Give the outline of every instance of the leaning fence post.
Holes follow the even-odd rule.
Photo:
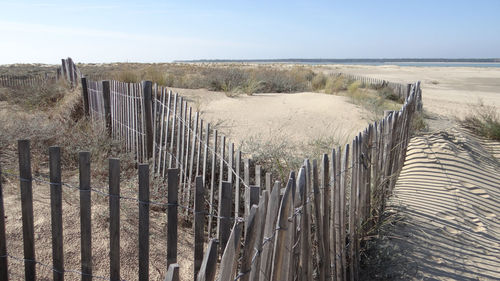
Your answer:
[[[53,266],[55,270],[53,272],[53,280],[64,280],[63,236],[62,215],[62,201],[61,178],[61,162],[60,147],[49,147],[50,177],[50,190],[51,212],[51,221],[52,243]]]
[[[87,82],[87,78],[83,77],[81,79],[82,94],[84,105],[84,111],[86,116],[89,116],[89,104],[88,93]]]
[[[165,280],[166,281],[179,281],[179,265],[176,263],[172,263],[168,268],[167,274]]]
[[[5,224],[5,214],[4,210],[3,195],[2,178],[1,165],[0,167],[0,280],[8,280],[8,269],[7,250],[6,245]]]
[[[36,279],[35,247],[34,242],[33,206],[32,181],[30,151],[30,140],[19,140],[18,144],[20,179],[22,214],[23,235],[24,249],[25,275],[25,280],[31,281]]]
[[[105,114],[106,126],[108,133],[109,136],[113,135],[112,134],[111,113],[110,92],[110,81],[102,81],[103,97]]]
[[[148,160],[152,157],[153,151],[153,136],[152,113],[152,81],[143,81],[142,86],[143,86],[144,108],[144,116],[146,131],[147,156]]]

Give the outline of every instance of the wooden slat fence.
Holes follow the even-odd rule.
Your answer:
[[[123,142],[127,149],[136,155],[139,164],[139,178],[140,194],[134,200],[141,206],[139,225],[148,226],[149,205],[165,205],[168,213],[166,266],[169,270],[165,280],[175,280],[179,277],[177,261],[177,238],[178,217],[194,222],[195,234],[193,262],[193,277],[181,276],[185,279],[210,280],[290,280],[358,280],[359,272],[361,242],[371,228],[378,223],[387,198],[403,165],[410,136],[411,122],[421,103],[420,83],[394,87],[407,97],[401,109],[370,125],[356,136],[352,143],[325,153],[320,161],[306,161],[299,171],[291,173],[285,187],[266,173],[265,186],[261,186],[261,168],[257,167],[228,141],[188,106],[186,100],[166,88],[146,82],[135,84],[112,81],[95,82],[82,78],[82,85],[87,85],[83,92],[87,95],[89,116],[96,122],[107,126],[110,136]],[[34,247],[32,233],[33,210],[29,210],[31,182],[47,180],[32,177],[29,167],[29,142],[20,140],[19,151],[23,158],[20,175],[3,174],[19,178],[23,196],[23,218],[25,233],[25,254],[26,280],[35,280],[34,264],[40,262],[31,254]],[[120,200],[119,178],[119,160],[114,159],[110,161],[110,227],[112,251],[110,255],[110,280],[120,280],[120,269],[115,260],[119,255],[119,214],[116,210]],[[165,179],[169,204],[149,201],[147,177],[143,174],[147,168],[154,176]],[[88,198],[82,196],[82,246],[90,244],[90,233],[84,228],[89,226]],[[82,247],[82,280],[87,280],[92,271],[86,248]],[[85,164],[80,170],[80,191],[88,191],[88,174]],[[140,280],[148,280],[147,259],[142,259],[138,275]],[[5,251],[0,257],[0,264],[7,259],[16,260],[15,256]],[[379,80],[355,77],[364,83],[385,84]],[[148,245],[141,244],[139,254],[143,257],[148,255]],[[63,257],[59,254],[53,269],[62,272],[70,269],[56,268]],[[81,153],[80,165],[89,163],[88,154]],[[0,234],[0,251],[5,246],[4,235]],[[61,199],[56,196],[52,206]],[[58,157],[51,157],[51,161],[58,161]],[[57,163],[51,163],[50,167],[58,167]]]
[[[0,87],[13,88],[36,88],[44,84],[51,84],[56,83],[59,79],[63,79],[68,82],[72,86],[77,86],[82,76],[80,71],[77,67],[73,62],[71,58],[67,59],[62,59],[61,66],[57,68],[55,73],[48,73],[33,75],[0,75]]]

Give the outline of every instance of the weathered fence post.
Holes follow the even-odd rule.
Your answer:
[[[153,134],[152,111],[152,81],[143,81],[142,86],[143,86],[144,108],[144,115],[145,125],[146,129],[147,159],[151,159],[153,152]]]
[[[150,194],[149,187],[149,164],[141,164],[138,166],[139,178],[139,245],[139,281],[145,281],[149,280],[149,198]]]
[[[89,101],[87,83],[87,78],[83,77],[81,79],[82,95],[84,104],[84,108],[85,116],[89,116]]]
[[[8,270],[7,249],[6,244],[5,223],[5,215],[3,199],[2,175],[1,166],[0,167],[0,280],[8,280]]]
[[[21,194],[22,214],[23,235],[24,251],[25,275],[25,280],[30,281],[36,281],[35,243],[34,236],[33,207],[32,182],[31,165],[30,144],[30,140],[18,140],[18,146]]]
[[[167,172],[168,204],[167,211],[167,267],[172,264],[177,262],[177,238],[178,228],[177,230],[178,222],[178,199],[179,177],[179,169],[168,169]]]
[[[49,147],[50,179],[50,190],[51,212],[51,221],[52,243],[53,266],[55,270],[53,272],[53,280],[64,280],[64,269],[63,246],[63,237],[62,214],[62,201],[61,178],[61,162],[60,147]]]
[[[90,180],[90,152],[79,152],[79,171],[80,193],[80,215],[81,237],[81,261],[82,281],[92,281],[92,258],[91,235],[91,203]]]
[[[120,160],[116,158],[111,158],[109,161],[109,206],[110,214],[109,218],[110,244],[110,280],[115,281],[121,280],[120,277]]]
[[[197,276],[200,269],[203,257],[204,235],[205,216],[204,209],[204,184],[201,176],[197,176],[195,180],[195,185],[194,208],[194,234],[195,238],[194,247],[194,277],[196,281]]]
[[[102,81],[103,97],[105,114],[106,126],[108,133],[109,136],[113,135],[112,134],[111,112],[110,89],[110,81]]]
[[[231,183],[224,181],[222,183],[220,202],[219,207],[219,212],[218,214],[220,218],[220,222],[218,225],[218,230],[221,249],[223,251],[225,248],[230,235],[231,227],[231,218],[232,196]]]

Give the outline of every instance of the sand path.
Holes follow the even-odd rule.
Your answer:
[[[228,97],[222,92],[210,92],[206,90],[172,89],[187,98],[194,110],[200,110],[203,119],[217,125],[218,129],[232,141],[239,146],[242,142],[251,138],[257,139],[262,142],[272,141],[277,138],[287,138],[290,143],[297,144],[307,143],[315,139],[323,138],[338,139],[341,143],[350,141],[355,134],[366,127],[369,121],[363,117],[366,115],[362,108],[349,102],[347,97],[308,92],[291,94],[256,94],[252,96],[242,95],[235,97]]]
[[[465,132],[455,129],[451,129],[446,132],[433,133],[413,138],[409,147],[407,160],[395,187],[394,194],[389,203],[389,208],[397,211],[404,219],[394,227],[390,240],[392,251],[389,255],[399,255],[401,258],[392,269],[395,279],[408,280],[500,280],[500,162],[485,147],[484,142],[488,142],[490,148],[500,147],[500,143],[483,141]]]

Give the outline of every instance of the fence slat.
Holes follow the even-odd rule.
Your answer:
[[[266,222],[267,208],[269,204],[269,192],[266,190],[262,192],[261,197],[259,201],[258,214],[258,220],[256,223],[256,239],[253,247],[255,250],[254,252],[255,260],[252,260],[250,276],[249,280],[258,281],[260,277],[260,272],[263,248],[265,246],[263,241],[264,237],[265,224]]]
[[[196,281],[198,273],[200,269],[203,258],[204,234],[205,217],[204,208],[204,185],[201,176],[197,176],[195,180],[195,186],[194,209],[194,271],[194,278]]]
[[[81,261],[82,281],[88,281],[92,280],[92,269],[91,224],[91,203],[90,180],[90,152],[79,152],[79,172],[80,194],[80,216],[81,238]]]
[[[25,280],[30,281],[34,281],[36,277],[35,249],[33,217],[33,206],[32,183],[31,165],[30,140],[19,140],[18,144],[19,164],[20,176],[21,200],[22,210],[22,220],[25,267]]]
[[[112,157],[109,161],[109,204],[110,214],[109,218],[110,224],[109,223],[110,239],[110,279],[114,281],[116,280],[120,280],[120,197],[120,160]]]
[[[240,248],[241,224],[238,220],[234,225],[232,230],[226,247],[220,247],[223,249],[223,253],[221,261],[221,268],[220,266],[219,276],[218,280],[233,280],[237,269],[237,261],[239,256]]]
[[[244,240],[244,246],[242,250],[240,271],[238,275],[241,281],[248,281],[250,276],[251,267],[252,259],[252,255],[257,238],[257,231],[259,220],[258,214],[259,214],[257,205],[252,205],[250,211],[249,216],[246,222],[245,228],[246,232],[246,236]]]
[[[235,180],[235,217],[239,217],[240,211],[239,213],[241,197],[240,193],[241,185],[240,177],[241,163],[241,152],[239,149],[236,153],[235,160],[235,173],[236,171]]]
[[[217,152],[217,140],[218,136],[217,130],[214,130],[213,137],[213,148],[212,153],[211,170],[210,189],[209,210],[209,214],[213,214],[214,207],[215,187],[216,168]],[[213,217],[210,215],[208,218],[208,234],[210,238],[211,236],[213,231],[212,230],[212,224]]]
[[[64,266],[63,243],[62,207],[61,173],[61,156],[59,147],[49,147],[50,183],[51,221],[52,243],[53,268],[54,266],[53,276],[53,280],[64,280]]]
[[[8,267],[7,248],[6,243],[5,222],[5,218],[4,203],[3,196],[2,173],[1,164],[0,166],[0,280],[8,280]]]
[[[292,211],[293,205],[292,197],[294,181],[293,171],[290,176],[284,193],[281,202],[276,227],[277,231],[275,244],[273,252],[273,264],[271,274],[271,280],[288,280],[288,267],[290,254],[286,247],[290,244],[287,240],[288,232],[294,231],[290,227],[288,219]]]
[[[218,241],[215,239],[211,239],[208,244],[208,246],[203,259],[198,276],[197,281],[215,281],[216,268],[218,255],[217,248],[218,250]]]
[[[269,239],[269,242],[265,246],[262,251],[261,258],[261,264],[260,269],[259,280],[269,280],[271,272],[272,266],[272,259],[274,240],[274,233],[276,226],[276,221],[278,214],[280,203],[280,182],[275,182],[274,188],[272,189],[268,204],[265,221],[264,235],[264,239]]]
[[[167,269],[170,264],[177,263],[177,250],[178,218],[178,199],[179,177],[179,169],[175,168],[176,169],[168,169],[167,172],[168,203],[167,212]]]
[[[224,180],[224,173],[226,144],[226,138],[222,134],[221,139],[220,145],[219,174],[219,178],[218,195],[217,200],[218,198],[218,205],[219,215],[221,210],[222,196],[222,184]],[[218,225],[216,232],[217,238],[218,236],[220,240],[220,227],[221,222],[219,216],[217,219],[217,227]],[[221,239],[221,245],[223,245],[225,241]]]
[[[149,280],[149,228],[150,224],[149,219],[149,198],[150,194],[149,187],[149,164],[141,164],[138,166],[139,174],[139,241],[138,243],[139,247],[139,251],[138,255],[139,259],[139,281],[145,281]]]

